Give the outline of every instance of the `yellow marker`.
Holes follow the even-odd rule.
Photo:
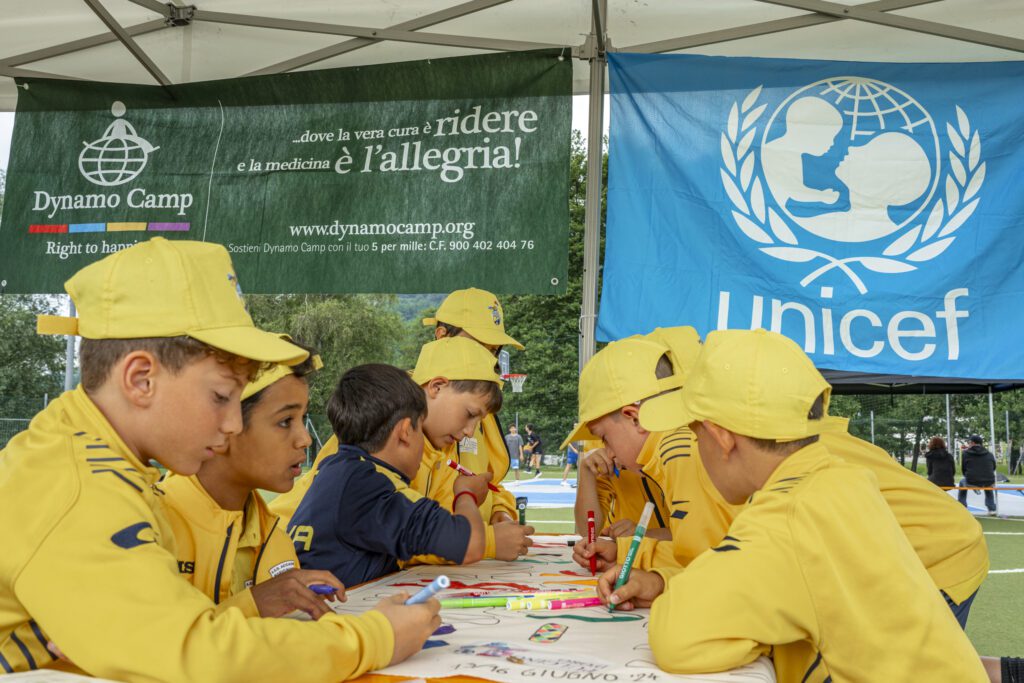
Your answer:
[[[543,598],[526,598],[524,599],[511,599],[506,602],[506,610],[537,610],[549,608],[549,599]]]

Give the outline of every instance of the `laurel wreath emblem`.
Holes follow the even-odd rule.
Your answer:
[[[947,122],[946,135],[951,147],[943,194],[935,203],[924,222],[916,221],[878,255],[854,256],[840,259],[799,245],[796,235],[776,210],[768,205],[762,180],[754,175],[756,124],[768,105],[756,106],[763,86],[758,86],[743,99],[742,103],[734,102],[729,112],[726,129],[721,135],[722,183],[733,206],[732,215],[737,225],[746,237],[762,245],[758,250],[779,260],[797,263],[810,263],[821,258],[825,263],[802,279],[800,285],[805,287],[824,274],[836,268],[848,276],[861,294],[867,293],[867,287],[851,266],[855,264],[875,273],[903,273],[917,270],[917,264],[936,258],[954,242],[956,232],[974,213],[980,200],[978,194],[985,179],[986,163],[981,161],[981,140],[977,129],[973,129],[965,112],[957,105],[957,127]]]

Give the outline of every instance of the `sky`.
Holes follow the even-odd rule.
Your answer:
[[[7,171],[14,118],[14,112],[0,112],[0,170]],[[588,98],[584,96],[573,96],[572,127],[581,131],[585,141],[588,133]],[[608,97],[605,96],[604,134],[608,133]]]

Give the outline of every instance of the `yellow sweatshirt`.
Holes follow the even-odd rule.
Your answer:
[[[649,625],[650,646],[660,668],[676,673],[716,672],[738,667],[762,655],[773,655],[778,683],[877,683],[883,681],[933,680],[981,683],[988,680],[975,651],[931,581],[881,495],[873,474],[829,454],[823,445],[813,444],[787,457],[737,517],[722,541],[668,581],[665,593],[654,602]]]
[[[643,474],[621,469],[619,475],[601,476],[596,477],[596,489],[604,528],[621,519],[628,519],[635,523],[639,521],[643,508],[647,502],[653,502],[656,506],[647,529],[657,529],[666,528],[668,521],[668,509],[665,495],[660,481],[650,476],[645,470]],[[657,438],[653,434],[648,437],[638,458],[638,463],[652,452],[657,442]],[[632,537],[628,535],[626,546],[628,550],[628,542]],[[586,452],[591,451],[584,446]]]
[[[219,611],[211,600],[179,575],[172,531],[155,485],[160,471],[141,464],[81,388],[61,395],[33,419],[28,429],[12,439],[0,455],[0,573],[0,670],[24,671],[54,664],[44,645],[50,639],[82,670],[97,677],[126,681],[208,682],[245,680],[250,681],[331,682],[354,677],[388,664],[393,652],[394,634],[386,618],[376,610],[357,617],[328,615],[315,622],[248,618],[238,608]]]
[[[261,496],[255,491],[251,493],[243,511],[223,510],[208,493],[196,476],[187,477],[171,475],[158,485],[165,492],[164,503],[174,532],[178,572],[215,602],[222,610],[232,606],[238,607],[247,616],[260,616],[249,588],[299,566],[293,545],[277,517],[269,511]]]
[[[672,537],[670,541],[646,538],[642,541],[633,567],[650,570],[655,567],[685,567],[696,557],[719,542],[742,507],[728,504],[711,482],[701,460],[695,435],[687,426],[671,432],[650,434],[638,459],[644,474],[657,482],[665,493],[668,505],[667,520]],[[632,538],[617,539],[617,556],[624,559]]]
[[[453,486],[456,478],[460,476],[458,472],[447,466],[447,460],[451,459],[461,463],[459,450],[456,444],[452,444],[443,450],[436,449],[429,441],[424,439],[424,453],[418,472],[410,484],[410,488],[431,499],[437,501],[442,508],[451,511],[454,500]],[[485,529],[485,546],[484,559],[495,559],[495,546],[494,527],[489,523],[493,510],[494,492],[488,490],[488,494],[479,506]],[[433,555],[421,555],[413,558],[401,566],[407,566],[417,564],[449,564],[446,560]]]
[[[338,452],[339,444],[336,436],[332,435],[317,454],[310,470],[296,480],[293,488],[289,491],[279,495],[267,505],[271,512],[280,518],[280,527],[288,528],[291,518],[305,494],[308,490],[324,459]]]
[[[869,469],[877,478],[880,490],[913,547],[937,586],[959,604],[971,596],[986,578],[989,568],[989,556],[981,525],[961,504],[923,477],[899,465],[883,450],[844,431],[822,434],[822,442],[831,453],[850,463]]]
[[[503,511],[514,521],[517,517],[515,502],[515,496],[504,488],[501,482],[507,474],[510,467],[510,459],[502,430],[494,414],[488,414],[481,421],[473,438],[462,440],[457,450],[457,460],[464,466],[478,474],[489,471],[493,473],[492,482],[500,491],[490,493],[491,507],[490,514],[484,517],[484,521],[489,523],[491,515]]]

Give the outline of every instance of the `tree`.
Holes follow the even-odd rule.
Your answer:
[[[36,333],[36,315],[57,313],[52,297],[13,295],[1,295],[0,300],[0,338],[4,339],[0,347],[0,416],[6,420],[31,418],[45,405],[46,400],[56,398],[62,391],[65,363],[65,338],[58,336],[41,336]],[[8,438],[25,427],[27,423],[0,424],[0,445],[5,444]]]
[[[506,297],[503,305],[507,332],[526,347],[525,352],[509,348],[512,372],[529,374],[524,393],[504,392],[505,402],[500,418],[505,426],[513,422],[517,412],[521,422],[534,423],[545,438],[547,452],[554,452],[556,445],[568,434],[577,418],[579,320],[582,291],[584,212],[586,185],[586,155],[582,137],[574,130],[570,163],[569,193],[570,211],[568,272],[567,291],[562,295],[525,295]],[[602,197],[600,253],[603,253],[604,218],[604,201]],[[607,178],[607,154],[603,156],[602,172],[603,180]]]
[[[311,380],[309,414],[322,441],[332,433],[326,415],[326,404],[340,376],[351,367],[369,362],[397,364],[405,333],[402,322],[395,308],[396,298],[391,295],[348,295],[246,295],[247,304],[257,326],[264,329],[289,333],[296,339],[314,347],[321,355],[325,368]]]

